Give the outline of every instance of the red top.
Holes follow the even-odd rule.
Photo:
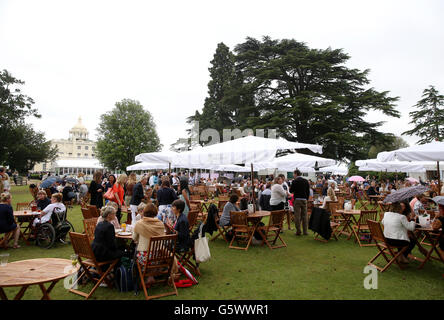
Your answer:
[[[117,193],[120,200],[120,203],[123,204],[124,198],[124,188],[120,185],[117,183],[116,182],[113,186],[113,193]],[[111,201],[118,203],[116,198]]]

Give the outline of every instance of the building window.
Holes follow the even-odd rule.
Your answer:
[[[84,157],[88,157],[88,154],[87,153],[83,154],[86,156]]]
[[[77,149],[80,150],[81,148],[81,146],[78,146]]]
[[[70,153],[69,152],[69,156],[72,156],[74,154]]]
[[[85,150],[88,150],[88,146],[85,146]]]
[[[92,148],[93,152],[95,149],[94,145]]]
[[[46,168],[47,166],[45,162],[43,165],[43,171],[46,171]]]
[[[90,155],[93,157],[95,157],[95,154]]]
[[[79,153],[77,153],[77,156],[80,157],[82,155]]]

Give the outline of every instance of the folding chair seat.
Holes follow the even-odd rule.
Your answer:
[[[201,274],[198,263],[195,260],[195,255],[194,246],[191,246],[188,251],[184,252],[175,252],[175,256],[176,256],[178,262],[183,266],[190,270],[195,274],[199,276],[201,276]]]
[[[190,232],[192,231],[196,224],[197,223],[199,211],[197,210],[190,210],[187,217],[189,224],[189,228]]]
[[[287,247],[285,241],[281,238],[280,233],[283,228],[283,222],[287,212],[286,210],[279,210],[277,211],[271,211],[268,226],[263,226],[258,228],[258,231],[261,236],[263,240],[261,245],[267,244],[270,249],[274,249],[283,247]],[[281,244],[277,245],[275,244],[279,238]],[[273,241],[269,241],[271,236],[272,240]]]
[[[367,222],[370,220],[376,221],[377,219],[377,210],[361,210],[361,213],[356,225],[353,225],[352,228],[355,239],[356,240],[354,241],[359,243],[360,247],[367,246],[375,246],[375,244],[371,244],[372,240],[369,227]],[[361,237],[365,236],[369,237],[368,243],[367,244],[363,244],[361,238]]]
[[[371,266],[382,272],[386,271],[394,262],[398,265],[400,269],[404,269],[404,266],[399,262],[397,258],[407,250],[407,247],[402,247],[389,245],[386,240],[383,233],[381,225],[378,221],[368,220],[367,223],[370,230],[372,239],[376,242],[376,246],[379,251],[367,264]],[[381,254],[386,261],[386,264],[382,267],[373,264]],[[396,254],[394,251],[395,249],[399,250]]]
[[[230,211],[230,221],[234,234],[229,246],[229,248],[236,249],[244,250],[248,250],[252,240],[255,228],[248,223],[247,214],[248,211]],[[246,245],[245,247],[241,247],[239,243],[245,243]],[[233,241],[237,242],[238,246],[233,246]]]
[[[91,214],[91,210],[90,212],[89,208],[81,208],[81,211],[84,219],[90,219],[94,217]]]
[[[89,219],[84,219],[83,221],[85,233],[88,237],[88,238],[91,243],[94,239],[94,234],[97,223],[98,218],[91,218]]]
[[[217,229],[217,234],[210,239],[212,241],[216,240],[219,236],[222,236],[224,240],[228,243],[229,243],[228,239],[227,239],[226,235],[231,226],[220,226],[219,221],[220,221],[221,213],[219,210],[217,217],[215,215],[215,220],[214,222],[218,230]]]
[[[1,234],[0,235],[0,248],[2,248],[7,249],[8,247],[9,242],[12,238],[14,234],[14,230],[9,232]]]
[[[365,199],[365,191],[363,191],[363,195],[361,197],[361,193],[359,192],[356,193],[357,198],[360,204],[360,209],[363,210],[370,210],[369,205],[370,205],[370,201]]]
[[[144,264],[141,264],[137,259],[137,266],[139,277],[146,299],[148,300],[171,295],[178,295],[176,286],[175,285],[172,272],[175,255],[175,251],[177,236],[177,234],[173,234],[169,235],[152,237],[150,240],[147,252],[147,258]],[[154,277],[155,281],[152,285],[159,284],[161,283],[167,286],[170,286],[174,289],[165,293],[154,295],[149,295],[147,285],[145,282],[145,277]]]
[[[79,262],[83,269],[81,274],[73,284],[69,291],[84,297],[84,298],[89,299],[102,282],[104,281],[110,289],[113,287],[113,282],[110,278],[110,274],[120,259],[118,259],[102,262],[97,262],[89,241],[88,235],[74,232],[69,233],[74,252],[78,257]],[[89,293],[85,293],[81,291],[72,288],[86,275],[92,282],[97,282]],[[94,277],[91,272],[97,273],[100,278],[98,279]],[[102,268],[108,265],[108,267],[104,272]]]

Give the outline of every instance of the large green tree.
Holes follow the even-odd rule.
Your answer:
[[[106,167],[114,169],[126,170],[126,167],[134,163],[134,159],[137,154],[148,152],[160,151],[161,146],[154,121],[150,112],[144,109],[142,105],[137,101],[129,99],[125,99],[116,103],[113,110],[102,115],[100,123],[97,129],[98,134],[97,147],[97,157]]]
[[[367,156],[369,148],[380,140],[386,139],[386,135],[377,130],[384,121],[371,123],[363,119],[369,110],[377,110],[390,117],[400,117],[395,107],[396,97],[390,97],[387,91],[381,92],[369,87],[368,70],[351,69],[345,66],[350,57],[340,49],[311,49],[303,43],[292,39],[274,40],[265,36],[261,41],[250,37],[235,47],[235,80],[221,99],[221,103],[230,105],[235,114],[233,126],[240,129],[277,129],[280,136],[292,141],[321,144],[324,148],[323,156],[338,159],[346,158],[352,160],[361,159]],[[218,121],[222,119],[214,117],[213,121]],[[201,131],[207,126],[201,124]],[[204,106],[202,114],[207,110]]]
[[[444,95],[439,94],[438,90],[437,91],[433,85],[423,91],[422,99],[417,102],[413,107],[418,109],[409,113],[412,120],[410,123],[416,126],[411,130],[406,131],[401,134],[406,135],[416,135],[421,138],[418,142],[418,144],[424,144],[436,140],[441,141],[444,137]]]
[[[36,163],[50,161],[54,160],[57,150],[56,148],[52,148],[50,142],[46,140],[43,133],[34,131],[32,126],[25,124],[26,117],[41,117],[33,106],[34,100],[30,97],[22,93],[21,88],[24,82],[12,76],[7,70],[2,70],[0,74],[0,135],[2,142],[0,145],[0,164],[8,165],[12,168],[24,173],[32,168]]]
[[[409,147],[409,144],[403,139],[401,137],[395,136],[391,134],[387,134],[386,137],[385,141],[380,141],[379,140],[377,144],[371,146],[368,152],[368,159],[372,159],[376,158],[378,153],[385,151],[390,151],[399,149]]]

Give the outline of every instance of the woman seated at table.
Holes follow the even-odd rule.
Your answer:
[[[157,208],[154,204],[150,203],[144,207],[143,211],[143,215],[142,219],[137,222],[134,228],[133,236],[132,237],[135,243],[137,243],[137,258],[139,263],[144,266],[146,262],[148,255],[149,244],[151,237],[157,236],[161,236],[166,235],[164,223],[156,217],[158,213]],[[173,264],[172,273],[175,274],[178,272],[177,262]],[[153,277],[149,277],[146,283],[149,285],[154,283],[155,279]]]
[[[0,197],[0,234],[4,233],[8,233],[14,230],[14,242],[13,249],[20,248],[18,242],[20,234],[20,228],[15,222],[13,214],[13,210],[11,204],[12,199],[10,194],[2,193]]]
[[[397,202],[392,204],[392,208],[393,212],[385,212],[382,221],[383,226],[384,224],[384,235],[389,245],[407,247],[407,249],[404,254],[400,256],[398,262],[405,263],[409,263],[407,257],[411,252],[415,246],[417,240],[409,237],[408,231],[414,231],[416,223],[414,219],[409,222],[408,216],[410,215],[411,211],[409,204],[404,202]]]
[[[94,234],[94,240],[91,246],[95,256],[98,262],[108,261],[120,258],[119,259],[123,256],[123,252],[117,248],[115,234],[115,228],[111,222],[116,218],[116,214],[117,210],[111,206],[104,206],[101,211],[101,216],[103,221],[99,223],[96,227]]]
[[[438,231],[443,227],[444,223],[444,205],[439,204],[439,211],[434,220],[433,219],[432,228],[433,230]],[[442,236],[439,240],[439,247],[441,251],[439,251],[441,255],[443,258],[444,260],[444,239]]]
[[[38,210],[44,210],[47,206],[51,204],[51,200],[47,197],[47,193],[43,190],[40,190],[37,194],[37,201],[35,201],[35,205],[36,205]]]
[[[135,218],[135,222],[133,224],[137,223],[139,221],[143,218],[144,214],[143,215],[144,209],[148,205],[142,202],[137,206],[137,214]],[[157,213],[157,208],[156,211]],[[151,202],[150,204],[152,204]]]
[[[35,218],[33,222],[33,227],[35,227],[38,223],[42,224],[47,222],[51,220],[52,213],[57,212],[66,212],[66,208],[64,204],[62,202],[63,197],[61,193],[56,193],[51,195],[51,203],[42,210],[38,218]]]
[[[107,206],[103,207],[102,206],[101,212],[102,214],[106,207],[110,207],[114,209],[115,209],[116,213],[118,209],[118,204],[114,202],[110,201],[105,205]],[[114,219],[111,219],[110,222],[114,227],[116,229],[120,229],[121,227],[118,220],[117,215],[114,215]],[[101,214],[97,221],[97,225],[105,220]]]
[[[337,201],[337,198],[334,190],[332,185],[330,183],[330,186],[327,191],[327,195],[324,199],[324,201],[322,207],[324,209],[328,209],[329,207],[329,202],[333,202]]]
[[[185,202],[179,199],[172,202],[172,213],[176,216],[176,220],[173,228],[178,234],[176,246],[176,252],[184,252],[188,251],[191,246],[191,241],[189,227],[189,223],[187,217],[183,213],[185,206]]]
[[[229,202],[226,203],[223,209],[223,212],[220,218],[219,225],[222,226],[229,226],[230,224],[230,212],[233,211],[240,211],[240,209],[236,206],[236,202],[240,199],[239,198],[236,194],[232,194],[230,197]],[[271,197],[271,190],[270,192],[269,191]],[[272,189],[267,189],[270,190]]]

